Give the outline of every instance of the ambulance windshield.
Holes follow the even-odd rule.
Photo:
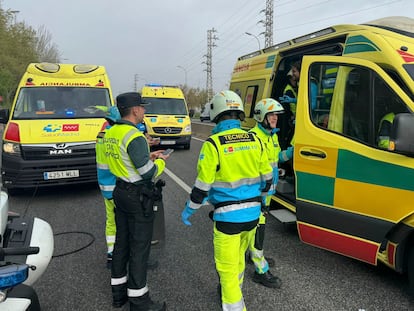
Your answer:
[[[150,103],[145,106],[145,115],[151,114],[164,115],[188,115],[186,104],[184,99],[167,98],[144,98],[144,102]]]
[[[105,115],[103,107],[110,107],[111,103],[108,89],[102,88],[58,87],[31,87],[29,88],[22,88],[19,93],[13,115],[13,119],[61,119],[84,118],[101,118]]]

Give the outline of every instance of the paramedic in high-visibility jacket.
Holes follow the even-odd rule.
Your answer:
[[[150,153],[148,143],[143,133],[138,130],[136,126],[143,120],[145,109],[139,93],[135,92],[119,94],[116,99],[121,118],[106,133],[104,139],[107,161],[110,170],[117,178],[113,196],[115,208],[116,236],[112,260],[111,277],[111,282],[113,301],[112,306],[121,308],[129,299],[130,311],[147,310],[166,310],[166,304],[152,301],[150,297],[147,282],[147,266],[153,229],[154,214],[153,205],[154,199],[152,195],[154,179],[162,173],[165,167],[164,160],[169,157],[162,154],[162,150]]]
[[[116,106],[111,106],[107,111],[105,117],[108,123],[105,129],[99,132],[97,136],[96,147],[97,178],[106,209],[106,216],[105,231],[107,247],[107,266],[110,270],[112,262],[112,256],[115,240],[116,228],[114,210],[115,206],[113,199],[113,192],[116,182],[116,176],[110,172],[105,153],[104,137],[106,132],[115,122],[121,118],[118,110]]]
[[[256,229],[255,237],[251,242],[249,246],[249,255],[255,266],[255,271],[253,277],[253,281],[270,288],[280,288],[281,284],[281,280],[269,271],[269,267],[275,264],[272,258],[264,257],[263,247],[265,234],[265,226],[266,218],[269,208],[272,194],[275,194],[279,176],[278,162],[283,163],[293,158],[293,146],[282,151],[279,144],[277,132],[280,130],[277,128],[278,116],[285,112],[283,106],[278,102],[271,98],[266,98],[261,100],[255,105],[254,112],[254,119],[257,121],[256,126],[249,131],[255,134],[261,141],[267,154],[268,160],[273,169],[273,183],[269,191],[267,196],[263,198],[262,205],[262,213],[260,217],[258,225]]]
[[[210,119],[217,124],[211,135],[203,145],[199,155],[197,167],[198,174],[189,199],[182,213],[182,221],[187,225],[192,225],[189,221],[190,216],[196,212],[207,199],[214,207],[213,219],[214,223],[214,234],[213,239],[215,264],[220,279],[219,292],[221,298],[223,310],[241,311],[246,309],[242,293],[245,265],[245,254],[249,244],[254,235],[261,211],[261,205],[262,197],[267,195],[273,181],[272,169],[260,140],[253,134],[241,129],[241,122],[244,118],[244,113],[242,100],[235,92],[227,90],[216,94],[211,102]]]

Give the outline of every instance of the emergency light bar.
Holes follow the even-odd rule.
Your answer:
[[[167,85],[152,83],[148,84],[145,84],[145,86],[150,87],[159,87],[161,88],[166,87],[177,88],[178,86],[171,85]]]
[[[292,40],[295,43],[297,43],[309,40],[309,39],[313,39],[317,37],[319,37],[335,32],[335,29],[330,27],[330,28],[323,29],[319,31],[315,32],[299,37]]]
[[[60,70],[60,66],[58,64],[52,63],[39,63],[41,64],[36,64],[35,67],[40,70],[44,72],[53,73],[55,73],[59,71]]]
[[[96,65],[74,65],[73,69],[75,73],[81,73],[79,74],[89,73],[98,69],[100,67]]]

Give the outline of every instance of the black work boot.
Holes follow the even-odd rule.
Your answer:
[[[162,311],[166,310],[166,303],[164,302],[160,303],[152,301],[150,297],[148,291],[147,293],[140,297],[131,297],[129,298],[130,304],[130,311]]]
[[[255,271],[254,273],[253,280],[255,282],[263,285],[270,288],[280,288],[281,286],[281,281],[277,276],[273,276],[270,271],[265,272],[267,273],[261,274],[260,274]]]
[[[127,284],[123,284],[119,285],[112,285],[112,295],[113,299],[112,306],[116,308],[120,308],[128,301],[127,292]]]

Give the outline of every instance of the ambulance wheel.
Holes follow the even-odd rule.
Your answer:
[[[9,197],[14,196],[21,194],[23,191],[22,189],[16,188],[9,188],[11,189],[7,189],[7,193]]]
[[[190,148],[190,143],[186,144],[185,143],[184,148],[185,150],[189,150]]]
[[[407,266],[407,270],[409,285],[409,293],[413,299],[414,297],[414,245],[412,244],[411,243],[411,248],[409,251]]]

